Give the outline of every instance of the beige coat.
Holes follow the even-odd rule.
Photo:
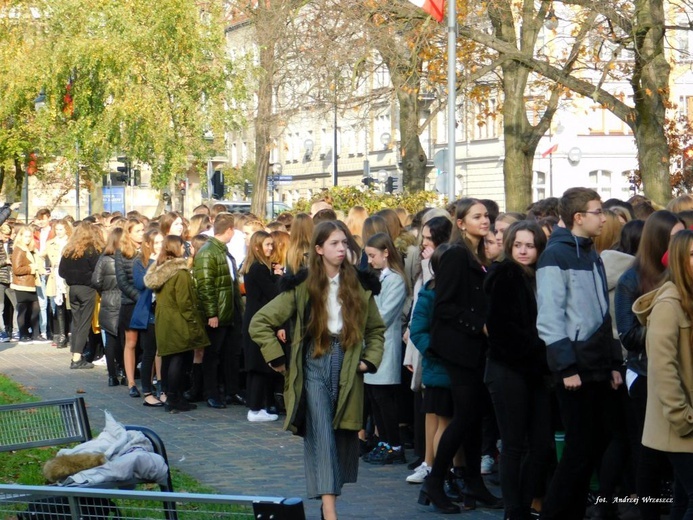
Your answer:
[[[647,325],[646,347],[648,358],[648,393],[646,413],[642,442],[644,446],[666,452],[693,452],[693,348],[691,344],[691,321],[682,309],[679,291],[672,282],[667,282],[659,289],[646,294],[636,300],[633,306],[633,311],[641,322]]]

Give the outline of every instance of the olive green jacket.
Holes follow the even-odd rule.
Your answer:
[[[305,338],[308,316],[305,309],[309,304],[309,297],[305,281],[306,272],[302,271],[297,275],[284,280],[288,288],[255,314],[250,324],[249,335],[260,347],[265,360],[270,363],[286,356],[274,332],[289,320],[294,320],[293,334],[284,385],[284,397],[287,414],[283,428],[300,435],[302,410],[301,397],[304,390],[304,358],[311,342],[310,338]],[[363,374],[357,370],[362,359],[372,371],[377,370],[382,358],[385,328],[373,296],[379,292],[379,283],[376,277],[362,274],[361,298],[365,309],[362,325],[363,331],[363,345],[346,350],[340,375],[339,392],[332,428],[357,431],[362,428],[364,395]]]
[[[169,260],[158,266],[153,262],[144,278],[145,285],[156,292],[155,327],[158,354],[164,356],[205,347],[210,344],[197,304],[197,296],[192,277],[189,271],[187,259],[180,258]]]

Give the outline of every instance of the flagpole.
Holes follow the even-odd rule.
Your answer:
[[[455,135],[456,131],[456,32],[456,0],[448,0],[448,23],[447,25],[448,31],[448,138],[447,164],[448,175],[447,179],[448,183],[448,201],[452,202],[457,199],[455,187],[456,139]]]

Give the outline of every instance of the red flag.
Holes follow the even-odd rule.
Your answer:
[[[408,0],[413,4],[421,8],[432,17],[439,22],[443,22],[444,12],[444,0]]]
[[[550,155],[557,151],[558,147],[558,144],[555,144],[552,146],[547,150],[540,155],[542,156],[540,157],[545,158]]]

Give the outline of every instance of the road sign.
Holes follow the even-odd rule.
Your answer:
[[[125,186],[102,186],[103,198],[103,205],[105,210],[111,212],[119,211],[125,215]]]
[[[289,182],[293,180],[293,177],[290,175],[274,175],[269,177],[269,179],[273,182]]]

